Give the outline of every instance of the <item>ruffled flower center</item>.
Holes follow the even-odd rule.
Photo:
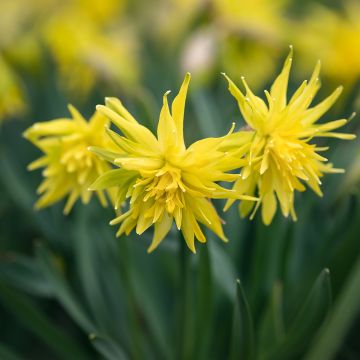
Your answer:
[[[60,162],[64,165],[67,172],[76,176],[76,179],[79,184],[84,184],[88,177],[89,173],[93,171],[95,159],[94,155],[88,150],[88,145],[84,143],[81,143],[76,146],[67,146],[60,158]]]
[[[177,208],[184,208],[184,198],[183,193],[185,192],[185,188],[182,182],[181,177],[181,170],[176,169],[174,170],[163,169],[158,172],[150,183],[145,189],[146,194],[143,199],[145,202],[150,198],[154,200],[156,204],[156,207],[161,207],[166,210],[169,214],[173,214],[176,207]]]

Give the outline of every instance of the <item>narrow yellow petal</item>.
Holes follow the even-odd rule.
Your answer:
[[[303,123],[307,124],[311,124],[317,121],[318,120],[329,110],[339,97],[342,92],[343,88],[344,87],[340,86],[329,96],[321,102],[315,106],[307,110],[302,120]]]
[[[164,94],[163,99],[163,105],[160,114],[157,131],[158,140],[163,151],[167,151],[171,148],[177,145],[177,130],[173,119],[170,113],[167,97],[170,92],[170,90]]]
[[[241,112],[247,124],[253,128],[255,128],[252,109],[249,104],[244,95],[231,79],[224,73],[223,72],[223,76],[227,79],[228,83],[228,88],[231,94],[234,96],[238,103]]]
[[[172,115],[175,125],[177,132],[176,132],[178,139],[177,144],[183,148],[185,148],[183,132],[184,115],[185,109],[185,105],[188,88],[190,81],[191,77],[190,73],[187,73],[178,94],[175,98],[172,104]]]
[[[194,216],[189,209],[184,209],[183,214],[181,230],[188,248],[194,253],[196,253],[194,242],[194,234],[193,223],[191,219]]]
[[[273,218],[276,211],[277,205],[276,199],[274,194],[271,190],[271,192],[265,194],[262,199],[262,218],[265,225],[269,225],[271,223]]]
[[[162,220],[155,223],[154,230],[154,234],[152,242],[147,251],[149,253],[150,253],[156,249],[168,233],[170,230],[172,226],[173,220],[171,217],[166,214],[162,217]]]
[[[293,47],[290,47],[290,51],[286,59],[282,70],[279,76],[277,77],[272,86],[270,92],[271,97],[275,100],[275,106],[277,111],[281,111],[286,105],[287,101],[287,92],[289,76],[292,63],[293,51]]]
[[[96,109],[103,114],[109,118],[121,131],[121,132],[131,140],[137,142],[141,144],[147,144],[153,148],[158,148],[158,143],[155,137],[150,130],[143,126],[137,123],[130,122],[125,119],[120,115],[114,111],[107,107],[102,105],[97,105]]]
[[[116,112],[128,121],[133,123],[136,124],[138,123],[135,118],[131,115],[129,111],[126,109],[118,98],[111,97],[107,97],[106,99],[105,97],[105,103],[108,107]]]

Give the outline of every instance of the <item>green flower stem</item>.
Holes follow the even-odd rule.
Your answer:
[[[191,277],[191,253],[181,233],[180,234],[180,252],[179,256],[180,260],[180,266],[179,270],[180,284],[179,288],[180,292],[179,297],[180,301],[179,312],[179,327],[180,331],[179,336],[179,343],[178,358],[181,360],[186,360],[192,358],[192,325],[191,320],[192,316],[191,295],[192,288]]]
[[[129,309],[129,316],[130,326],[131,340],[130,344],[131,348],[131,359],[138,360],[142,359],[141,355],[140,342],[140,335],[141,331],[137,309],[136,305],[136,301],[131,277],[131,261],[130,257],[128,243],[126,238],[122,238],[118,240],[119,247],[120,267],[120,274],[123,280]]]

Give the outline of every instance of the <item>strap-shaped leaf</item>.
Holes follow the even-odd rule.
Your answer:
[[[330,309],[331,303],[331,294],[330,273],[328,269],[324,269],[317,278],[309,294],[294,319],[288,330],[283,342],[276,347],[263,358],[266,359],[285,359],[296,358],[301,355],[311,342],[323,323]]]
[[[53,287],[53,291],[54,295],[78,325],[88,333],[95,331],[95,326],[92,321],[82,308],[68,286],[63,276],[55,266],[53,259],[53,256],[43,245],[39,244],[36,249],[36,254],[40,265],[49,282]]]
[[[284,338],[285,334],[285,330],[283,314],[283,287],[281,282],[275,282],[273,286],[271,294],[261,322],[259,326],[257,344],[260,351],[260,358],[276,345],[282,342]]]
[[[230,359],[235,360],[241,359],[242,360],[252,360],[254,353],[254,332],[252,316],[250,310],[249,305],[247,301],[245,293],[241,284],[240,280],[238,278],[236,286],[237,290],[233,324],[232,342],[231,349]]]
[[[112,353],[114,349],[121,349],[120,345],[112,339],[103,337],[92,320],[80,305],[80,304],[70,289],[63,276],[54,265],[51,253],[42,245],[37,246],[37,256],[45,274],[47,275],[49,281],[53,286],[54,295],[73,319],[83,330],[89,334],[100,334],[96,336],[103,338],[104,340],[101,346],[97,346],[96,349],[108,360],[113,360],[113,357],[107,357],[108,353]],[[120,350],[118,354],[119,355],[118,359],[121,359],[125,351]]]
[[[9,348],[5,345],[0,343],[0,359],[5,360],[22,360],[22,358],[11,349]]]
[[[4,280],[8,284],[13,286],[20,290],[36,296],[48,297],[52,295],[50,286],[48,283],[37,262],[29,257],[17,254],[10,254],[8,261],[4,261],[0,262],[0,278]]]
[[[127,357],[122,348],[120,347],[110,339],[108,339],[102,336],[95,334],[90,334],[89,337],[90,340],[99,353],[103,355],[106,360],[125,360],[128,358]]]
[[[331,359],[335,357],[337,351],[341,345],[346,334],[360,310],[360,257],[358,257],[358,261],[356,262],[353,270],[348,279],[343,291],[340,295],[325,325],[322,329],[317,339],[305,358],[306,360]]]
[[[80,360],[89,358],[85,352],[69,337],[62,331],[50,322],[46,317],[36,306],[30,299],[23,294],[9,287],[0,280],[0,300],[7,309],[13,313],[26,328],[40,339],[51,349],[65,359],[71,358],[73,357]]]

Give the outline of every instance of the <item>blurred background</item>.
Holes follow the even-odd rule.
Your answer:
[[[295,223],[278,214],[270,227],[263,226],[259,215],[252,221],[239,219],[236,205],[223,215],[230,244],[224,244],[209,232],[207,245],[197,244],[198,255],[188,257],[185,269],[176,230],[151,256],[145,252],[152,235],[115,238],[116,229],[107,224],[114,214],[93,201],[87,207],[78,202],[68,217],[62,215],[63,202],[45,210],[35,211],[36,189],[41,180],[41,171],[28,172],[25,167],[41,154],[21,135],[34,122],[69,116],[66,104],[73,103],[87,119],[106,96],[118,96],[139,121],[154,131],[164,91],[177,90],[185,73],[190,70],[192,78],[185,119],[185,131],[187,144],[205,136],[218,136],[227,132],[232,122],[242,124],[243,120],[220,72],[225,72],[237,83],[243,75],[261,97],[281,68],[291,43],[294,47],[294,60],[289,91],[293,91],[304,79],[308,79],[317,60],[322,60],[320,99],[342,83],[346,89],[325,120],[347,118],[360,107],[360,1],[270,0],[101,0],[0,0],[0,359],[225,359],[360,359],[360,196],[360,143],[323,140],[321,144],[332,147],[327,156],[335,165],[347,169],[345,174],[324,177],[323,199],[308,191],[297,196],[295,205],[299,220]],[[358,133],[360,124],[356,116],[344,130]],[[223,202],[215,204],[221,211]]]

